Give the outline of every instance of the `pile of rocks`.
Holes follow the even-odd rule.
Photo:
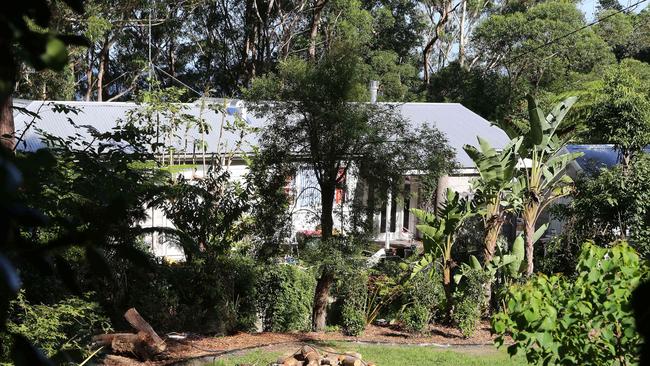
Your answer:
[[[279,358],[276,363],[271,364],[270,366],[318,366],[322,365],[333,366],[375,366],[375,364],[364,361],[359,353],[351,352],[339,353],[328,349],[319,351],[319,349],[310,345],[305,345],[296,352]]]

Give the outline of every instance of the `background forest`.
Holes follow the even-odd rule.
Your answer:
[[[642,297],[631,304],[632,291],[649,276],[647,261],[650,251],[650,161],[645,150],[650,143],[650,15],[645,0],[624,5],[610,0],[599,1],[594,21],[587,20],[580,3],[571,1],[383,0],[227,0],[85,1],[67,0],[20,5],[0,13],[0,50],[6,53],[0,73],[0,132],[13,138],[12,99],[138,101],[143,108],[106,134],[91,130],[93,142],[44,135],[51,148],[28,153],[16,152],[13,145],[0,150],[0,295],[0,361],[24,365],[77,363],[91,354],[90,336],[124,327],[123,310],[134,306],[161,332],[185,331],[216,335],[255,330],[279,331],[330,330],[356,336],[381,317],[416,335],[428,331],[430,324],[452,325],[468,338],[488,319],[500,344],[511,334],[516,340],[507,351],[525,353],[529,362],[600,364],[638,362],[641,336],[649,334],[647,324],[635,325],[632,307],[648,308]],[[349,102],[370,101],[368,82],[379,80],[379,102],[458,102],[502,128],[513,141],[499,153],[482,142],[478,148],[465,147],[479,169],[473,200],[450,193],[438,212],[414,211],[425,238],[423,255],[367,267],[369,239],[363,211],[353,233],[342,235],[331,229],[300,242],[300,256],[285,257],[289,202],[283,186],[297,166],[286,163],[293,147],[308,148],[324,199],[320,229],[332,227],[332,200],[341,183],[340,169],[356,163],[362,178],[377,182],[378,202],[401,181],[396,166],[427,170],[431,183],[454,168],[445,136],[435,129],[412,130],[387,106]],[[216,163],[198,183],[177,179],[174,168],[156,162],[152,116],[156,113],[177,113],[178,102],[194,101],[201,97],[226,97],[258,102],[250,110],[267,115],[271,124],[254,154],[247,157],[251,170],[243,182],[232,182],[228,170]],[[563,172],[575,155],[560,153],[567,143],[611,144],[619,157],[616,165],[585,172],[573,182]],[[149,254],[142,236],[158,230],[184,249],[185,262],[168,263]],[[552,202],[571,196],[547,210],[568,224],[543,245],[539,244],[538,214]],[[162,208],[176,229],[140,227],[150,207]],[[499,233],[506,218],[520,217],[526,225],[522,238],[507,238]],[[518,159],[532,159],[534,168],[514,171]],[[311,117],[307,128],[286,117],[295,114]],[[408,143],[369,145],[396,135]],[[72,121],[78,111],[62,108]],[[232,127],[249,133],[244,124]],[[313,140],[326,148],[315,150]]]

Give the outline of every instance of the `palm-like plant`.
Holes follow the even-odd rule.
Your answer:
[[[414,274],[433,263],[436,258],[440,258],[442,262],[443,278],[443,284],[448,304],[451,304],[452,294],[452,281],[451,272],[454,262],[452,258],[452,250],[456,235],[460,228],[466,220],[474,214],[471,200],[461,198],[459,194],[451,189],[447,189],[446,201],[439,205],[437,213],[432,213],[418,209],[411,210],[418,219],[419,223],[416,228],[423,234],[423,241],[425,256],[416,267]]]
[[[519,149],[519,156],[526,168],[512,188],[523,192],[522,213],[524,224],[526,246],[527,274],[532,274],[534,268],[533,261],[533,255],[534,243],[545,233],[548,223],[536,228],[537,222],[541,214],[547,207],[558,199],[567,195],[571,192],[573,185],[573,179],[566,174],[565,170],[569,163],[583,154],[577,153],[558,154],[565,145],[567,141],[557,135],[558,127],[570,109],[576,103],[577,97],[571,97],[557,104],[546,117],[534,98],[529,95],[528,100],[530,127],[529,131],[523,134],[519,131],[505,130],[512,138],[514,134],[521,135],[523,139]]]
[[[521,146],[522,138],[518,137],[512,140],[502,151],[498,152],[485,140],[478,137],[480,150],[470,145],[465,145],[464,149],[476,165],[480,177],[473,181],[474,200],[479,213],[483,218],[485,230],[483,248],[484,262],[487,266],[494,256],[498,237],[500,233],[508,212],[512,212],[518,208],[517,200],[518,196],[512,191],[516,170],[517,160],[517,152]]]

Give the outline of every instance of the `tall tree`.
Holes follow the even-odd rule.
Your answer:
[[[353,167],[386,166],[395,168],[372,172],[381,176],[377,180],[397,183],[406,167],[422,168],[423,163],[433,164],[451,153],[444,141],[437,146],[422,144],[422,148],[417,148],[417,135],[409,129],[404,119],[396,111],[396,106],[361,103],[367,96],[361,72],[363,64],[360,57],[347,48],[333,48],[317,62],[294,59],[281,63],[277,73],[256,79],[247,95],[257,102],[252,108],[270,118],[270,123],[261,136],[261,148],[274,154],[291,158],[290,164],[309,168],[313,173],[320,189],[320,223],[323,242],[326,246],[333,233],[333,214],[335,191]],[[313,318],[314,329],[324,329],[328,294],[335,275],[330,268],[322,268],[316,291]],[[420,153],[433,157],[437,154],[438,158],[428,158]],[[374,165],[370,162],[383,158]],[[268,102],[272,97],[278,101]],[[440,139],[432,139],[438,144]],[[278,150],[287,153],[277,154]]]

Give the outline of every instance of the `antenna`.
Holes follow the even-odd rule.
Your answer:
[[[154,0],[151,1],[149,10],[148,15],[148,57],[149,75],[149,79],[148,84],[149,92],[151,92],[152,86],[153,74],[152,51],[152,16],[153,8],[152,3],[153,5]]]

